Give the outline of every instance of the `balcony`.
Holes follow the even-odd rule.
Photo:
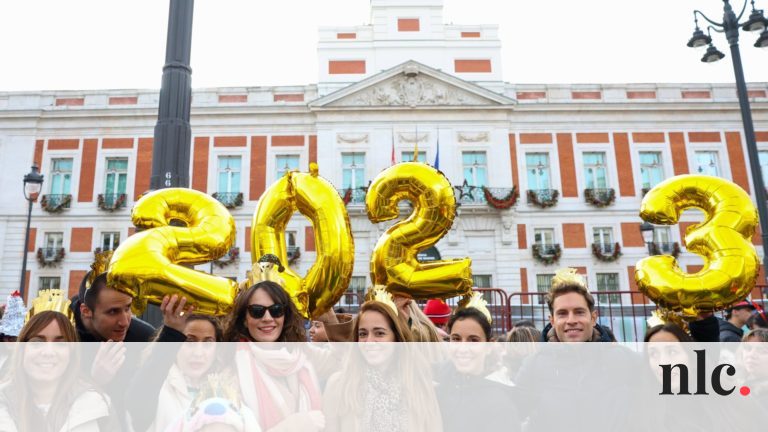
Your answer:
[[[453,187],[457,203],[464,205],[465,204],[485,204],[486,202],[485,195],[482,187],[469,185],[466,181],[461,185]]]
[[[617,243],[592,243],[592,253],[595,258],[599,261],[604,262],[613,262],[619,259],[622,255],[621,250],[621,246]]]
[[[69,210],[72,199],[72,194],[50,194],[48,195],[43,195],[41,199],[41,206],[46,212],[53,213],[59,213],[68,208]]]
[[[527,200],[528,204],[541,208],[547,208],[555,206],[557,204],[559,196],[559,191],[552,189],[539,189],[537,190],[527,190]]]
[[[585,202],[595,207],[601,208],[606,207],[612,205],[615,201],[615,190],[611,188],[589,188],[584,190]]]
[[[681,251],[679,244],[676,242],[652,242],[648,243],[649,255],[669,255],[677,258]]]
[[[532,253],[534,258],[541,263],[547,265],[553,264],[559,261],[561,256],[562,252],[561,248],[559,244],[532,244]]]
[[[123,193],[124,194],[98,194],[98,209],[111,212],[125,207],[127,200],[127,195]]]
[[[65,255],[65,251],[63,247],[48,247],[46,248],[40,248],[37,250],[37,254],[36,258],[40,267],[53,267],[62,261]]]
[[[232,247],[226,254],[217,260],[213,262],[217,267],[222,268],[240,261],[239,260],[240,251],[238,247]]]
[[[364,205],[367,191],[367,187],[359,187],[355,188],[337,189],[337,191],[340,195],[345,205]]]
[[[243,205],[243,192],[217,192],[212,194],[212,197],[216,199],[228,209],[233,209],[239,207]]]

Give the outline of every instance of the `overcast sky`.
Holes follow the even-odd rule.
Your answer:
[[[445,21],[456,24],[500,24],[504,80],[511,83],[607,83],[734,82],[734,75],[725,36],[715,34],[715,45],[729,56],[716,64],[706,65],[699,61],[704,49],[693,50],[684,46],[693,31],[692,11],[696,6],[716,20],[722,19],[722,0],[445,0]],[[0,2],[0,91],[68,89],[159,88],[164,57],[168,7],[168,0],[21,0]],[[369,22],[369,0],[196,0],[192,49],[193,87],[299,85],[317,83],[317,27],[327,25],[357,25]],[[753,48],[757,34],[742,32],[741,49],[747,82],[768,81],[768,49]],[[768,0],[757,0],[757,6],[768,9]]]

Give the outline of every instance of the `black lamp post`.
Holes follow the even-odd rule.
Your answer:
[[[37,164],[33,164],[30,172],[25,175],[23,179],[24,189],[24,196],[28,203],[28,211],[25,238],[23,249],[21,276],[19,291],[23,298],[25,286],[26,276],[27,250],[29,241],[30,233],[31,216],[33,204],[37,199],[42,188],[44,177],[39,171]]]
[[[707,31],[712,30],[725,34],[729,44],[735,76],[737,90],[750,166],[757,205],[764,253],[763,263],[766,269],[766,275],[768,275],[768,209],[766,205],[766,192],[760,165],[758,152],[756,144],[753,122],[738,44],[739,28],[745,31],[757,31],[761,33],[754,47],[768,47],[768,19],[764,18],[763,10],[755,9],[754,0],[751,0],[751,13],[748,19],[742,23],[738,22],[746,12],[747,0],[745,2],[738,17],[734,11],[728,0],[723,0],[724,6],[723,22],[715,22],[698,10],[694,10],[695,30],[688,43],[688,47],[700,47],[708,45],[707,51],[700,61],[707,63],[715,62],[726,56],[716,49],[709,34],[705,35],[698,26],[698,16],[704,18],[709,24]]]

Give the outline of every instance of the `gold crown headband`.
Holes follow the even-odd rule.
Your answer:
[[[483,298],[482,294],[478,292],[474,292],[465,307],[468,308],[473,308],[479,311],[485,316],[489,323],[492,323],[492,317],[490,312],[487,307],[487,301]]]
[[[85,288],[87,291],[90,288],[94,281],[97,276],[105,272],[109,269],[109,265],[113,254],[112,250],[102,252],[98,250],[94,253],[95,259],[91,266],[91,270],[86,281]]]
[[[47,289],[39,291],[38,295],[39,296],[32,301],[32,305],[25,317],[25,324],[35,315],[44,311],[52,311],[59,312],[65,315],[74,326],[75,324],[75,320],[74,315],[70,307],[71,302],[66,297],[60,289]]]
[[[260,258],[257,262],[252,265],[252,269],[247,274],[247,284],[246,289],[260,282],[267,281],[271,281],[285,287],[285,281],[280,277],[279,273],[283,272],[284,268],[279,259],[274,254],[266,254]]]
[[[398,314],[398,309],[394,301],[392,294],[386,290],[385,286],[381,285],[375,285],[369,292],[367,296],[368,300],[376,301],[381,303],[388,307],[393,313],[396,317]]]
[[[576,269],[567,267],[557,270],[555,275],[552,279],[551,286],[553,290],[561,286],[568,285],[577,285],[585,288],[586,290],[587,286],[586,281],[582,275],[578,274]]]

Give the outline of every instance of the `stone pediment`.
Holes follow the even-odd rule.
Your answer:
[[[459,106],[510,106],[515,104],[514,100],[453,76],[431,68],[414,61],[410,61],[396,67],[330,94],[311,103],[310,108],[375,107]]]

